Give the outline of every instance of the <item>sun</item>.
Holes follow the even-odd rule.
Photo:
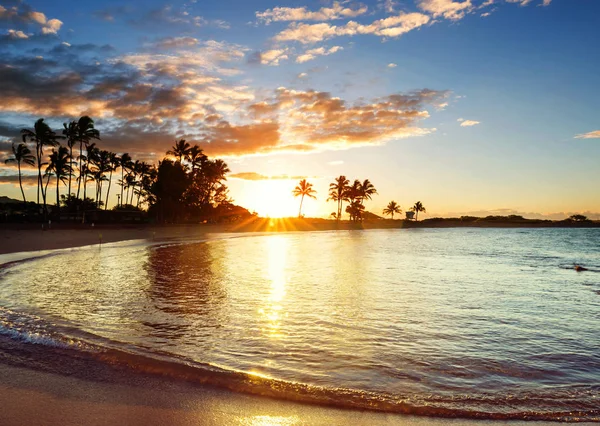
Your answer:
[[[299,201],[294,198],[292,194],[292,190],[294,186],[294,182],[286,179],[273,180],[255,181],[253,187],[250,193],[252,197],[251,203],[254,209],[260,216],[265,217],[277,218],[297,216],[298,212]]]

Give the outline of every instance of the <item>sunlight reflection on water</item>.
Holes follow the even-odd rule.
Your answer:
[[[478,404],[494,406],[492,395],[503,396],[510,405],[533,398],[568,408],[593,406],[598,396],[596,387],[600,373],[600,350],[599,283],[594,272],[578,273],[568,267],[575,262],[600,271],[600,233],[596,229],[543,230],[393,230],[358,232],[291,233],[218,240],[200,244],[120,247],[82,250],[17,265],[3,272],[0,289],[0,306],[35,311],[62,319],[81,329],[117,341],[259,375],[332,388],[343,387],[404,396],[420,395],[462,403],[477,394]]]

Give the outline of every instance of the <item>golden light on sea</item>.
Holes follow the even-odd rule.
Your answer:
[[[288,240],[281,236],[275,235],[269,237],[266,241],[268,248],[268,277],[271,287],[269,295],[264,308],[260,308],[259,312],[266,320],[267,324],[265,330],[271,337],[280,337],[279,329],[282,317],[288,315],[283,310],[282,302],[286,293],[285,289],[287,280],[286,271],[287,262]]]

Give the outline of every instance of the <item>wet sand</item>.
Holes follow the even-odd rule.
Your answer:
[[[416,425],[448,425],[505,424],[502,422],[483,422],[474,420],[442,419],[396,415],[373,412],[335,409],[256,397],[152,377],[133,384],[95,382],[0,364],[0,399],[3,403],[0,412],[0,424],[7,426],[18,426],[26,424],[45,425],[258,425]],[[516,426],[550,424],[542,422],[508,422]]]

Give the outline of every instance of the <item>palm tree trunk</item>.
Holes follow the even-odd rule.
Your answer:
[[[121,188],[121,196],[119,200],[120,202],[121,207],[123,203],[123,192],[125,183],[124,182],[124,168],[125,167],[121,166],[122,171]]]
[[[416,221],[418,221],[418,216],[419,210],[416,210]]]
[[[59,184],[60,180],[58,174],[57,176],[56,195],[56,202],[59,220],[60,220],[60,206],[59,189]]]
[[[71,194],[71,189],[72,171],[73,162],[72,153],[72,144],[70,144],[69,149],[70,149],[69,156],[70,166],[70,170],[68,186],[68,196],[72,195]]]
[[[38,207],[40,203],[40,193],[42,189],[43,185],[43,183],[41,173],[41,157],[39,145],[36,145],[36,151],[38,167],[38,183],[37,200]]]
[[[108,203],[111,186],[113,170],[111,165],[111,170],[109,176],[109,182],[108,186],[106,199],[105,206],[104,210],[107,210]]]
[[[24,202],[24,205],[26,205],[26,199],[22,184],[21,168],[21,164],[20,160],[16,163],[18,164],[18,168],[19,180],[20,187]]]
[[[299,211],[299,217],[301,217],[302,216],[301,211],[302,213],[302,208],[304,196],[304,193],[301,198],[301,201]]]
[[[77,198],[79,198],[80,194],[81,183],[82,177],[82,157],[83,143],[84,142],[80,141],[80,147],[79,166],[79,176],[78,185]]]

